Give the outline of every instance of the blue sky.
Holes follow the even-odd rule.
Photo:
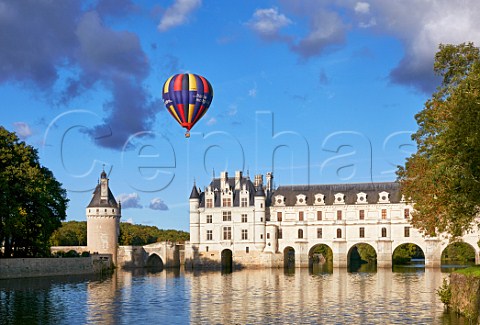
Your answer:
[[[85,209],[104,165],[109,175],[112,192],[123,204],[123,221],[157,226],[161,228],[188,230],[188,197],[194,181],[202,188],[225,169],[233,176],[236,169],[251,177],[273,171],[275,185],[389,181],[395,180],[395,168],[416,149],[409,136],[417,129],[414,117],[438,85],[439,80],[432,74],[433,59],[439,43],[479,42],[480,36],[480,2],[474,0],[452,1],[445,0],[365,1],[336,0],[258,1],[185,0],[159,1],[108,0],[104,1],[0,1],[0,124],[38,149],[42,164],[50,169],[67,190],[70,201],[67,220],[85,220]],[[162,85],[170,75],[185,72],[200,74],[208,79],[214,88],[214,99],[207,114],[193,127],[190,139],[164,108],[161,98]]]

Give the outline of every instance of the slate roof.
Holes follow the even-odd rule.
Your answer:
[[[400,202],[402,196],[400,192],[399,182],[381,182],[377,183],[365,183],[343,184],[304,185],[280,186],[272,193],[272,205],[274,204],[273,199],[276,195],[283,195],[285,199],[285,206],[294,206],[297,200],[296,196],[300,194],[306,195],[306,205],[313,205],[316,193],[325,195],[324,201],[326,205],[332,205],[335,199],[334,195],[338,193],[343,193],[345,196],[345,204],[355,204],[357,200],[357,194],[362,192],[367,194],[367,200],[369,204],[374,204],[378,202],[379,198],[379,193],[384,191],[389,193],[389,199],[390,203],[396,203]]]
[[[88,206],[86,207],[108,207],[117,208],[118,204],[109,188],[108,189],[108,199],[106,200],[102,200],[101,197],[101,184],[97,184],[97,185],[93,193],[93,196]]]

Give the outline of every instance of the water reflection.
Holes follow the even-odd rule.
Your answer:
[[[13,324],[130,324],[135,322],[148,323],[183,324],[390,324],[462,324],[463,320],[454,315],[446,314],[435,292],[447,275],[440,270],[413,266],[388,269],[374,269],[374,265],[362,264],[353,273],[346,269],[334,269],[330,263],[316,264],[309,269],[285,269],[244,270],[225,273],[216,271],[198,272],[185,272],[179,269],[150,272],[143,270],[119,271],[107,278],[78,277],[74,278],[41,278],[0,281],[0,323]]]

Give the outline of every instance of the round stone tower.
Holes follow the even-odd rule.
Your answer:
[[[87,244],[88,248],[91,253],[112,254],[112,262],[117,265],[117,256],[119,229],[119,224],[121,216],[121,205],[115,199],[109,188],[109,180],[105,171],[102,171],[99,183],[94,190],[92,199],[86,209],[87,223]]]

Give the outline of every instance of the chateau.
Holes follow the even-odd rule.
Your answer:
[[[426,237],[410,225],[413,206],[401,195],[398,182],[346,184],[297,185],[273,187],[273,173],[267,173],[264,181],[263,175],[256,175],[253,181],[238,170],[232,178],[225,171],[202,190],[194,184],[189,197],[190,241],[183,244],[164,242],[143,246],[118,246],[119,224],[121,217],[121,202],[117,202],[109,187],[109,179],[103,170],[100,179],[86,208],[87,222],[87,247],[70,247],[75,250],[111,255],[113,263],[120,267],[171,267],[183,265],[188,268],[253,267],[259,268],[292,266],[307,267],[312,264],[316,248],[326,244],[333,252],[333,267],[347,267],[352,253],[358,244],[368,244],[376,251],[378,267],[392,267],[392,254],[401,244],[414,243],[424,252],[426,268],[440,266],[442,252],[450,243],[448,236]],[[475,250],[476,263],[480,263],[480,251],[477,244],[480,234],[477,230],[464,235],[461,239]],[[56,247],[55,250],[65,250],[65,247]]]
[[[410,225],[412,206],[400,193],[398,183],[393,182],[325,185],[300,185],[273,187],[273,175],[267,172],[265,185],[262,175],[256,175],[253,182],[238,170],[233,177],[229,177],[227,172],[222,172],[220,178],[214,178],[203,191],[194,184],[189,198],[190,212],[190,242],[185,245],[185,263],[187,267],[210,267],[229,265],[240,267],[282,267],[288,263],[298,267],[308,267],[312,261],[313,251],[318,245],[326,245],[333,250],[333,267],[347,267],[352,250],[357,244],[364,243],[371,245],[376,250],[378,267],[391,267],[393,251],[402,244],[411,243],[418,245],[425,255],[425,265],[429,267],[440,266],[442,252],[449,243],[449,236],[425,237]],[[463,240],[475,249],[477,264],[479,261],[478,232],[464,235]]]

